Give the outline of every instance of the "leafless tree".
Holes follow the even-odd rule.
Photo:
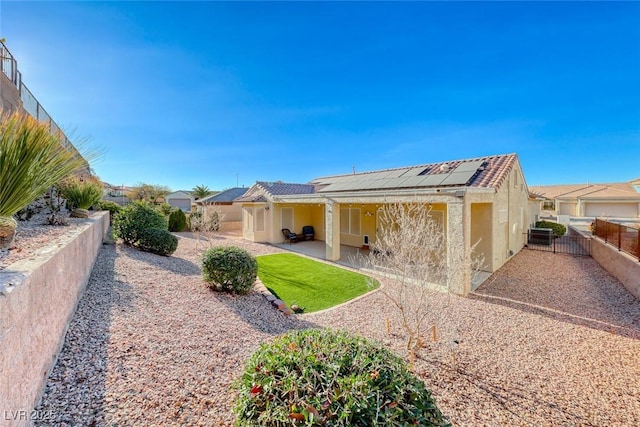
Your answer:
[[[196,235],[198,243],[202,239],[212,246],[212,240],[216,233],[220,231],[221,227],[221,223],[224,218],[224,214],[214,206],[207,206],[200,210],[199,210],[190,216],[191,229]]]
[[[370,246],[369,254],[361,256],[360,262],[376,275],[382,276],[383,285],[381,291],[389,300],[396,311],[399,322],[407,337],[406,348],[412,365],[417,351],[423,345],[427,332],[436,340],[438,333],[438,326],[429,320],[435,318],[444,321],[447,317],[447,326],[456,330],[456,326],[449,321],[452,316],[432,312],[436,310],[442,310],[442,306],[434,304],[434,294],[450,291],[452,278],[464,277],[463,269],[469,267],[474,270],[482,264],[482,260],[473,258],[470,253],[466,253],[463,247],[450,249],[449,253],[457,254],[458,260],[447,260],[447,243],[444,216],[443,212],[431,209],[430,205],[422,203],[396,203],[385,205],[379,209],[376,239]],[[390,323],[387,319],[387,330]]]

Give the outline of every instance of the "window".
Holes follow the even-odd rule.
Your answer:
[[[254,226],[253,221],[253,209],[251,208],[243,208],[243,217],[244,215],[243,223],[245,230],[252,231]]]
[[[355,235],[360,235],[360,220],[361,212],[360,208],[341,208],[340,215],[340,229],[341,233]]]

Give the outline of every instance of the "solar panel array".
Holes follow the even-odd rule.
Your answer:
[[[328,185],[319,192],[325,192],[404,188],[451,186],[467,185],[484,163],[483,159],[461,163],[450,171],[442,172],[436,168],[435,172],[429,168],[424,166],[389,170],[378,172],[338,176],[319,180],[320,184]]]

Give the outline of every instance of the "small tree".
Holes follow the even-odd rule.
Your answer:
[[[189,216],[191,229],[196,234],[197,242],[201,241],[201,238],[208,242],[210,248],[212,245],[212,239],[216,233],[220,231],[221,227],[221,223],[224,217],[224,214],[214,207],[205,207],[204,209],[193,213]]]
[[[134,187],[127,193],[127,197],[128,197],[132,200],[146,201],[153,204],[158,204],[160,198],[162,198],[172,191],[167,186],[148,184],[144,183],[140,183],[138,186]]]
[[[381,291],[390,301],[395,308],[401,325],[407,336],[406,348],[412,365],[417,351],[423,344],[425,332],[431,328],[436,337],[436,325],[428,322],[429,318],[435,316],[431,311],[440,309],[432,306],[435,292],[450,291],[450,280],[455,277],[463,277],[466,262],[464,258],[471,258],[469,254],[464,254],[464,248],[456,248],[461,259],[453,263],[447,263],[447,245],[443,213],[432,209],[423,203],[409,203],[407,204],[388,204],[379,209],[376,239],[370,246],[371,250],[361,261],[365,266],[386,278]],[[481,262],[475,259],[472,269]]]

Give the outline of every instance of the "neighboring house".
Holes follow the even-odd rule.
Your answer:
[[[537,218],[539,205],[529,193],[517,154],[509,154],[462,160],[317,178],[306,184],[295,184],[279,182],[258,182],[236,201],[243,206],[243,238],[256,242],[283,243],[282,231],[283,227],[299,233],[304,225],[314,226],[316,240],[325,241],[326,259],[336,261],[340,259],[340,245],[358,247],[375,242],[376,228],[381,226],[377,213],[385,204],[418,202],[430,205],[433,213],[441,218],[447,239],[447,262],[454,263],[462,259],[469,260],[470,249],[476,242],[475,253],[485,259],[484,271],[493,272],[524,247],[526,231]],[[452,277],[449,284],[452,291],[459,294],[467,294],[471,289],[470,262],[465,262],[468,266],[462,277]]]
[[[234,200],[245,195],[248,190],[246,187],[237,187],[228,189],[214,195],[199,199],[194,203],[207,214],[209,212],[214,210],[220,214],[220,219],[221,223],[240,222],[242,221],[242,206],[238,203],[234,203]]]
[[[624,183],[555,185],[531,187],[531,191],[544,197],[543,209],[549,210],[558,215],[568,215],[572,217],[595,217],[628,218],[638,219],[640,215],[640,179]]]
[[[164,201],[173,207],[181,209],[184,212],[191,212],[191,207],[194,200],[193,196],[189,192],[185,191],[176,191],[166,195],[164,198]]]
[[[123,185],[119,186],[115,186],[106,182],[103,182],[104,186],[103,191],[103,200],[111,201],[120,205],[123,206],[127,205],[131,200],[125,195],[131,190],[131,187],[127,187]]]

